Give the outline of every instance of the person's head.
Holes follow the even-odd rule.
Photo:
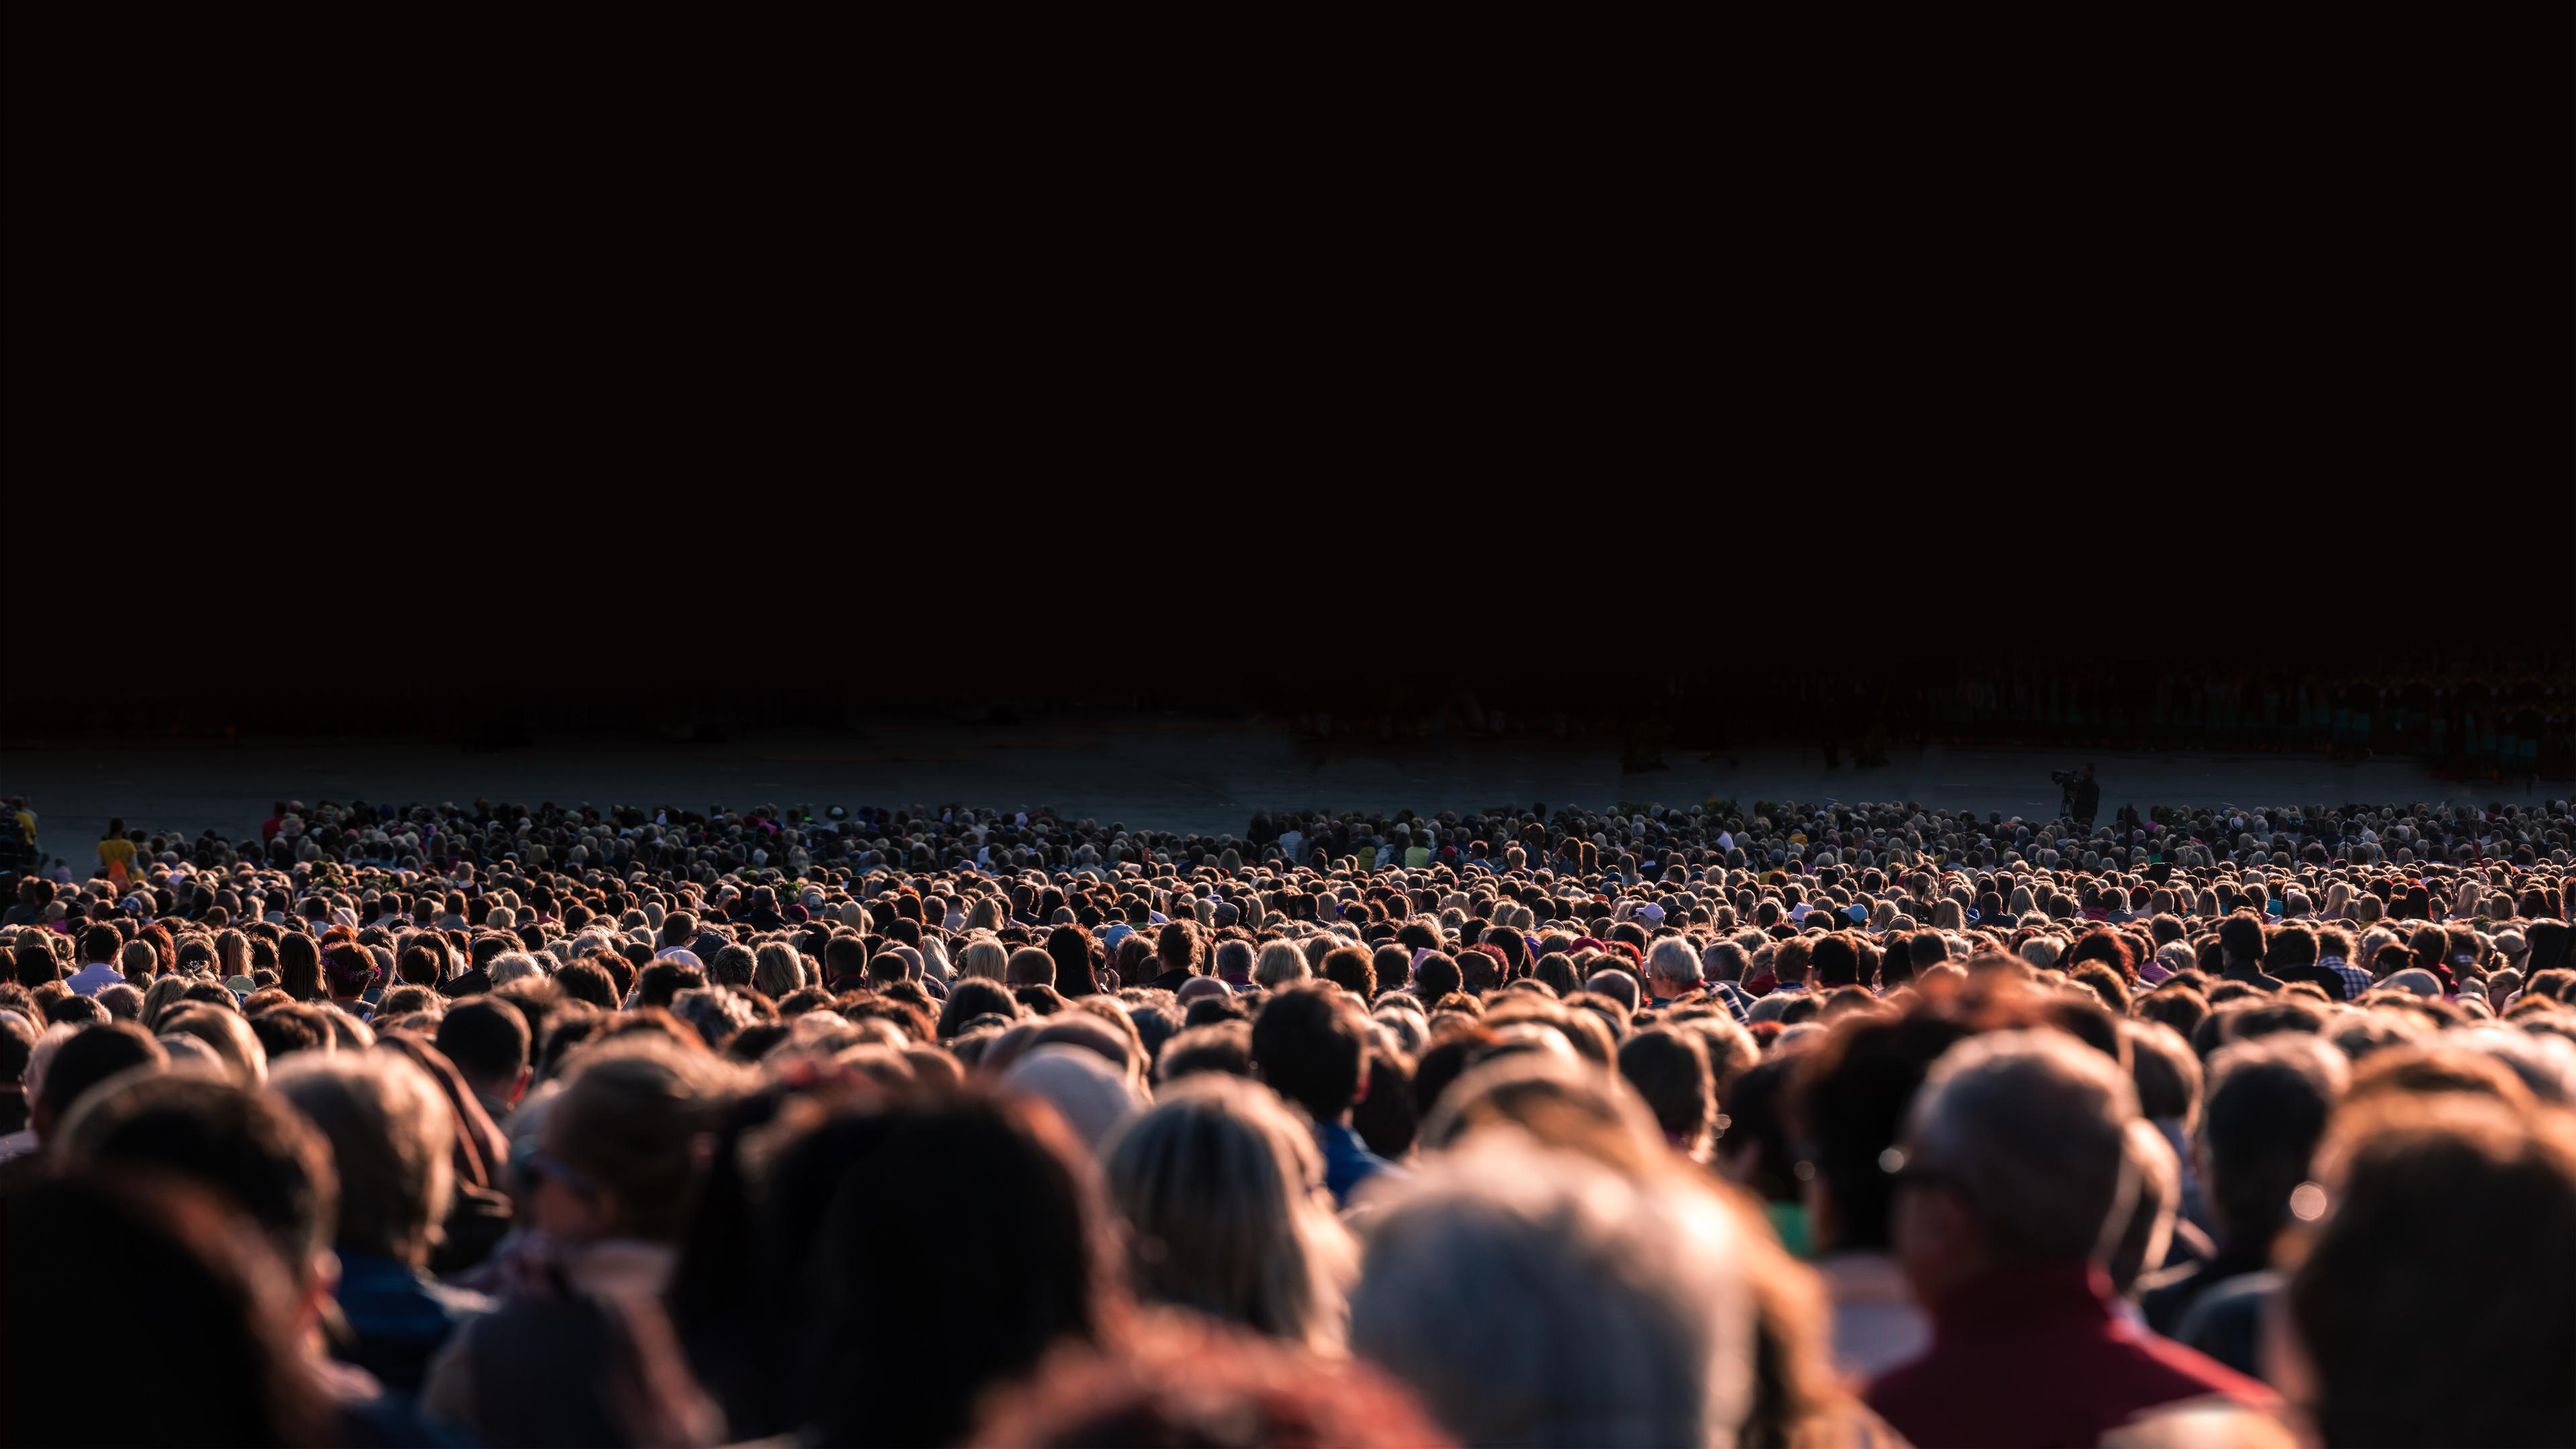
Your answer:
[[[2567,1367],[2576,1360],[2576,1241],[2576,1122],[2560,1111],[2518,1112],[2497,1100],[2461,1093],[2393,1092],[2355,1101],[2337,1119],[2317,1155],[2317,1180],[2299,1188],[2293,1211],[2312,1224],[2313,1240],[2285,1289],[2283,1324],[2268,1359],[2285,1397],[2308,1410],[2324,1444],[2576,1444],[2576,1396]],[[2448,1346],[2438,1371],[2426,1371],[2426,1344]]]
[[[190,1036],[206,1044],[237,1084],[255,1088],[264,1084],[267,1076],[267,1054],[242,1015],[230,1006],[182,1000],[163,1013],[155,1030],[160,1037]]]
[[[1696,988],[1700,984],[1703,967],[1699,953],[1686,941],[1678,937],[1665,937],[1655,943],[1647,958],[1647,979],[1656,996],[1666,998],[1682,995]]]
[[[323,1263],[339,1213],[337,1179],[327,1144],[303,1117],[274,1095],[196,1072],[126,1077],[85,1099],[62,1129],[62,1161],[73,1170],[175,1174],[221,1196],[265,1235],[298,1293],[328,1293]],[[299,1317],[320,1307],[316,1296],[299,1309]]]
[[[772,941],[762,946],[755,955],[751,974],[745,984],[774,1000],[790,994],[808,984],[803,958],[794,946]],[[855,977],[863,973],[863,961],[847,963],[853,966],[848,975]],[[844,956],[857,955],[861,952],[847,952]],[[851,940],[856,946],[856,938],[834,938]]]
[[[957,956],[958,975],[963,979],[988,980],[1007,984],[1008,950],[996,939],[986,935],[969,941]]]
[[[118,962],[126,940],[115,925],[101,922],[85,927],[80,936],[80,955],[83,964],[102,963],[114,965]]]
[[[451,1060],[476,1096],[506,1104],[514,1103],[529,1081],[532,1034],[524,1013],[509,1000],[489,993],[468,998],[450,1009],[439,1023],[434,1044]]]
[[[1716,1112],[1713,1078],[1706,1041],[1698,1032],[1657,1027],[1634,1034],[1618,1047],[1617,1064],[1620,1074],[1645,1102],[1668,1142],[1687,1155],[1703,1153]]]
[[[1254,1071],[1266,1085],[1320,1123],[1341,1121],[1366,1088],[1368,1029],[1357,1003],[1329,982],[1297,982],[1270,995],[1254,1020],[1251,1041]]]
[[[1250,1022],[1243,1020],[1222,1020],[1186,1029],[1171,1036],[1163,1045],[1155,1062],[1154,1079],[1159,1088],[1200,1073],[1220,1073],[1248,1079],[1253,1076]]]
[[[2275,1033],[2223,1047],[2209,1059],[2201,1138],[2202,1170],[2223,1243],[2259,1251],[2289,1219],[2291,1194],[2308,1176],[2311,1156],[2348,1081],[2350,1069],[2341,1051],[2320,1038],[2302,1033]]]
[[[1784,1109],[1815,1168],[1803,1192],[1818,1246],[1848,1250],[1885,1250],[1889,1244],[1893,1180],[1885,1169],[1885,1156],[1897,1143],[1909,1109],[1933,1063],[1968,1034],[1966,1026],[1943,1014],[1916,1011],[1901,1017],[1854,1016],[1834,1023],[1819,1046],[1800,1055],[1791,1071]]]
[[[1053,992],[1056,975],[1056,962],[1046,951],[1033,947],[1022,947],[1010,953],[1006,967],[1005,982],[1011,988],[1038,987]]]
[[[970,1022],[987,1015],[1015,1020],[1024,1014],[1019,1002],[1002,983],[971,978],[958,981],[952,988],[939,1018],[937,1029],[941,1040],[953,1038]]]
[[[121,1074],[165,1072],[170,1064],[166,1049],[151,1035],[133,1022],[103,1022],[79,1027],[55,1027],[39,1042],[29,1068],[30,1106],[29,1125],[39,1143],[48,1142],[84,1096]]]
[[[1617,1002],[1628,1012],[1634,1013],[1643,1001],[1637,978],[1628,971],[1617,969],[1606,969],[1596,973],[1582,984],[1585,992],[1607,997]]]
[[[394,1050],[301,1054],[280,1064],[269,1089],[294,1107],[329,1143],[341,1192],[336,1241],[344,1249],[386,1258],[416,1268],[425,1265],[455,1189],[451,1154],[457,1135],[449,1104],[422,1069]]]
[[[1993,1268],[2016,1263],[2106,1262],[2133,1192],[2127,1169],[2127,1123],[2136,1116],[2134,1087],[2115,1061],[2064,1033],[2045,1029],[1993,1033],[1960,1042],[1935,1062],[1909,1112],[1892,1223],[1892,1244],[1919,1299],[1931,1303]]]
[[[2260,917],[2250,912],[2241,911],[2229,915],[2219,924],[2219,943],[2229,967],[2249,972],[2257,968],[2264,958],[2266,943],[2264,925]]]
[[[1163,973],[1198,973],[1201,945],[1196,925],[1187,919],[1176,919],[1157,929],[1153,944],[1154,955]]]
[[[581,1243],[614,1237],[666,1243],[677,1238],[696,1184],[700,1135],[708,1131],[730,1095],[734,1072],[706,1052],[643,1035],[593,1045],[567,1067],[567,1086],[546,1113],[538,1151],[524,1162],[535,1223],[559,1241]]]
[[[1371,953],[1355,946],[1337,946],[1325,954],[1317,969],[1317,974],[1341,986],[1363,1000],[1372,999],[1376,993],[1376,975]]]
[[[1050,1349],[1100,1340],[1122,1303],[1106,1220],[1081,1152],[1049,1116],[1001,1098],[972,1093],[896,1095],[852,1104],[797,1132],[778,1148],[766,1175],[751,1239],[765,1251],[735,1277],[749,1280],[748,1347],[781,1365],[779,1418],[823,1443],[951,1443],[962,1437],[984,1392],[1027,1375]],[[948,1251],[887,1251],[888,1244],[952,1244]]]
[[[1443,951],[1434,950],[1423,956],[1413,968],[1413,979],[1416,989],[1425,1002],[1437,1002],[1451,994],[1460,991],[1465,983],[1464,973],[1456,960]]]
[[[306,1362],[293,1282],[264,1237],[218,1194],[178,1174],[93,1171],[39,1179],[0,1197],[0,1322],[8,1325],[7,1358],[11,1392],[0,1396],[0,1439],[23,1444],[121,1443],[321,1445],[343,1438]],[[145,1320],[156,1343],[185,1346],[155,1355],[148,1386],[139,1386],[132,1357],[111,1349],[130,1340]],[[114,1251],[66,1251],[66,1244],[111,1243]]]
[[[1110,1200],[1128,1222],[1131,1278],[1141,1300],[1175,1304],[1322,1352],[1338,1351],[1342,1336],[1342,1299],[1355,1257],[1349,1238],[1322,1197],[1323,1163],[1309,1132],[1276,1095],[1238,1077],[1210,1071],[1167,1088],[1161,1102],[1128,1123],[1109,1144],[1102,1166]]]
[[[1304,954],[1292,943],[1280,941],[1271,943],[1263,948],[1253,969],[1252,976],[1254,983],[1266,989],[1275,989],[1311,977],[1310,966]]]
[[[1457,1151],[1435,1159],[1391,1196],[1370,1234],[1360,1283],[1352,1295],[1352,1351],[1411,1387],[1440,1426],[1463,1443],[1731,1444],[1750,1407],[1756,1339],[1753,1299],[1742,1263],[1742,1228],[1714,1194],[1669,1170],[1625,1176],[1584,1157],[1544,1151],[1509,1130],[1478,1133]]]

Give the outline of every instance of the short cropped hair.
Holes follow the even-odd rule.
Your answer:
[[[2108,1256],[2107,1236],[2125,1226],[2132,1187],[2126,1165],[2128,1121],[2137,1116],[2135,1089],[2116,1061],[2063,1033],[2044,1029],[1993,1033],[1961,1042],[1936,1061],[1911,1111],[1904,1170],[1951,1186],[1980,1221],[1989,1248],[2004,1259],[2074,1263]]]

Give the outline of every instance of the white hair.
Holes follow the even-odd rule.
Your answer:
[[[1702,978],[1702,963],[1700,955],[1687,940],[1677,936],[1667,936],[1655,941],[1647,957],[1649,975],[1687,985],[1697,984]]]
[[[1548,1152],[1515,1131],[1500,1128],[1476,1134],[1394,1192],[1371,1234],[1359,1286],[1352,1296],[1352,1349],[1413,1388],[1436,1421],[1463,1442],[1479,1444],[1732,1445],[1751,1402],[1755,1308],[1733,1217],[1709,1191],[1677,1175],[1622,1176],[1589,1159]]]
[[[545,975],[544,968],[527,951],[504,951],[494,958],[488,969],[491,983],[496,988],[514,980]]]

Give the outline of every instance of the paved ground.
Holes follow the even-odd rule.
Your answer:
[[[1615,741],[1476,740],[1328,746],[1242,727],[1147,721],[1075,729],[903,724],[857,732],[747,734],[723,743],[549,741],[497,753],[384,742],[294,745],[122,744],[0,751],[0,794],[25,794],[44,819],[40,842],[50,853],[85,856],[112,814],[139,828],[254,830],[276,797],[389,800],[486,798],[573,803],[968,803],[1013,808],[1051,804],[1071,814],[1202,833],[1241,829],[1255,809],[1293,806],[1432,810],[1537,803],[1691,802],[1704,799],[1915,800],[1944,807],[2053,815],[2059,798],[2048,772],[2095,760],[2106,814],[2124,803],[2341,804],[2355,802],[2542,799],[2570,793],[2564,784],[2533,791],[2439,780],[2408,760],[2342,765],[2317,757],[2050,753],[1929,749],[1876,768],[1828,771],[1816,750],[1756,749],[1718,760],[1675,751],[1668,770],[1623,775]]]

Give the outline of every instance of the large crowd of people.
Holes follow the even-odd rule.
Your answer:
[[[112,828],[90,868],[23,873],[0,927],[11,965],[0,995],[0,1438],[57,1443],[1781,1445],[2576,1443],[2576,1039],[2570,806],[2194,806],[2028,821],[1892,802],[1257,815],[1240,834],[1197,836],[1035,810],[537,805],[282,801],[254,834]]]

